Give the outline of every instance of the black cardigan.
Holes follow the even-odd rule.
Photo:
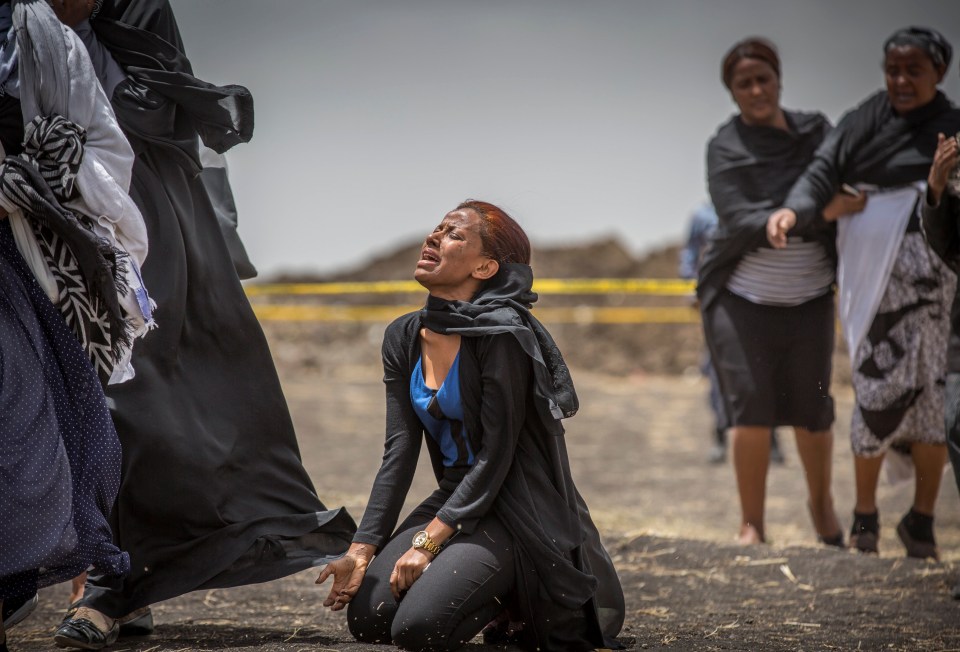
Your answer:
[[[704,254],[700,269],[697,292],[702,306],[706,310],[724,286],[744,255],[763,247],[769,247],[766,236],[766,226],[769,216],[780,207],[794,183],[811,161],[816,150],[830,130],[830,123],[821,113],[788,112],[784,113],[790,127],[789,131],[772,127],[746,125],[738,114],[720,127],[707,147],[707,170],[709,191],[719,219],[717,227]],[[835,227],[821,220],[791,233],[821,243],[831,259],[836,260]]]
[[[621,628],[624,616],[623,595],[616,572],[571,477],[562,426],[558,420],[545,421],[536,408],[531,361],[511,334],[461,338],[460,379],[464,408],[464,426],[472,439],[481,434],[475,461],[436,516],[449,526],[469,533],[490,509],[496,514],[512,534],[518,547],[517,600],[527,626],[524,630],[528,646],[542,649],[573,650],[608,646]],[[415,471],[425,429],[414,411],[409,395],[410,376],[420,355],[420,312],[414,312],[397,319],[386,330],[382,350],[387,403],[385,452],[355,541],[382,547],[394,529]],[[437,482],[444,480],[441,450],[431,437],[425,437]]]
[[[947,265],[956,273],[960,273],[960,199],[945,192],[938,206],[934,207],[925,201],[922,210],[922,228],[928,244]],[[951,311],[951,323],[947,354],[947,372],[952,373],[960,373],[960,291],[954,295]]]

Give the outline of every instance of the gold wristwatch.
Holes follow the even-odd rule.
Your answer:
[[[419,531],[414,536],[412,540],[412,545],[414,549],[423,549],[435,556],[438,555],[441,550],[441,546],[431,539],[429,535],[426,531]]]

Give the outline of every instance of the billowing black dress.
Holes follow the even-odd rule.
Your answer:
[[[91,22],[97,37],[128,75],[110,97],[117,117],[136,154],[130,193],[147,222],[150,252],[142,273],[158,308],[154,314],[159,327],[137,347],[133,360],[136,378],[107,390],[123,450],[123,479],[112,523],[118,544],[131,555],[132,571],[122,583],[100,575],[91,577],[84,603],[112,617],[197,589],[232,586],[275,579],[323,562],[346,551],[356,526],[344,509],[326,510],[302,465],[292,423],[264,335],[246,298],[205,187],[199,177],[198,138],[220,153],[252,134],[252,99],[245,87],[216,87],[193,77],[171,9],[164,0],[106,0]]]

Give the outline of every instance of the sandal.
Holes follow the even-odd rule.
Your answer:
[[[2,620],[4,629],[9,629],[21,622],[33,612],[38,603],[38,593],[32,595],[22,596],[7,599],[3,601],[2,616]]]
[[[71,618],[64,621],[57,629],[54,635],[54,641],[58,647],[75,648],[89,650],[99,650],[113,644],[119,637],[119,621],[115,620],[109,631],[104,632],[87,618]]]
[[[908,557],[922,559],[933,558],[931,559],[939,561],[939,553],[933,533],[933,516],[920,513],[911,508],[909,512],[902,518],[897,527],[897,534],[905,546]]]
[[[863,514],[854,511],[854,521],[851,530],[849,542],[849,547],[857,550],[862,553],[874,554],[878,554],[879,530],[879,523],[878,512]]]

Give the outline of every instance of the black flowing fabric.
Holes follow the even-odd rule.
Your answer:
[[[134,380],[107,388],[123,450],[123,479],[112,522],[117,543],[131,554],[132,572],[122,583],[91,575],[84,603],[115,618],[138,608],[197,589],[232,586],[278,578],[324,562],[345,552],[356,528],[344,509],[326,510],[303,467],[293,427],[267,343],[239,281],[206,189],[198,175],[197,136],[219,151],[251,137],[252,105],[247,89],[213,87],[192,77],[170,8],[165,1],[106,1],[92,23],[98,37],[128,73],[111,98],[118,118],[136,154],[130,193],[146,220],[151,251],[142,270],[146,285],[159,306],[154,314],[159,327],[133,351]]]
[[[0,600],[33,594],[37,589],[73,578],[92,565],[106,575],[120,575],[129,569],[129,558],[114,545],[107,519],[120,485],[120,446],[98,378],[84,351],[19,255],[8,220],[0,220],[0,416],[0,576]]]
[[[926,179],[936,150],[938,132],[951,136],[960,130],[960,111],[939,91],[931,102],[905,115],[899,115],[892,109],[887,91],[879,91],[843,117],[837,126],[824,141],[807,170],[797,181],[783,204],[797,213],[797,228],[801,229],[813,222],[843,183],[854,184],[861,183],[890,188]]]
[[[472,302],[451,302],[430,298],[425,309],[402,317],[389,327],[384,341],[384,362],[388,377],[388,450],[381,473],[395,493],[408,479],[402,462],[392,463],[391,440],[398,437],[423,439],[423,426],[403,395],[420,354],[419,327],[462,336],[460,378],[464,409],[464,427],[484,459],[503,466],[499,486],[473,487],[468,497],[459,486],[453,496],[459,500],[455,513],[468,515],[461,524],[467,532],[482,515],[480,505],[488,505],[511,533],[518,547],[515,603],[525,623],[525,645],[532,650],[580,650],[618,646],[614,638],[622,626],[625,609],[620,581],[571,475],[562,424],[553,412],[576,410],[576,395],[563,359],[545,328],[527,310],[537,296],[531,292],[532,274],[528,265],[506,264]],[[361,528],[365,541],[381,540],[381,530],[393,528],[403,497],[382,496],[379,473]],[[488,453],[492,431],[505,426],[519,430],[503,436],[515,449]],[[435,474],[442,487],[447,482],[441,460],[442,455],[432,438],[426,438]],[[402,455],[414,460],[419,446],[409,446]],[[470,471],[460,484],[471,482]]]
[[[745,254],[769,246],[766,236],[766,225],[770,214],[780,207],[794,183],[804,171],[830,130],[830,124],[822,114],[786,111],[789,131],[767,126],[746,125],[738,114],[721,126],[707,147],[707,170],[709,191],[719,219],[718,225],[705,252],[700,266],[697,292],[703,308],[708,308]],[[836,259],[835,226],[811,219],[808,224],[791,233],[819,241],[832,259]]]

